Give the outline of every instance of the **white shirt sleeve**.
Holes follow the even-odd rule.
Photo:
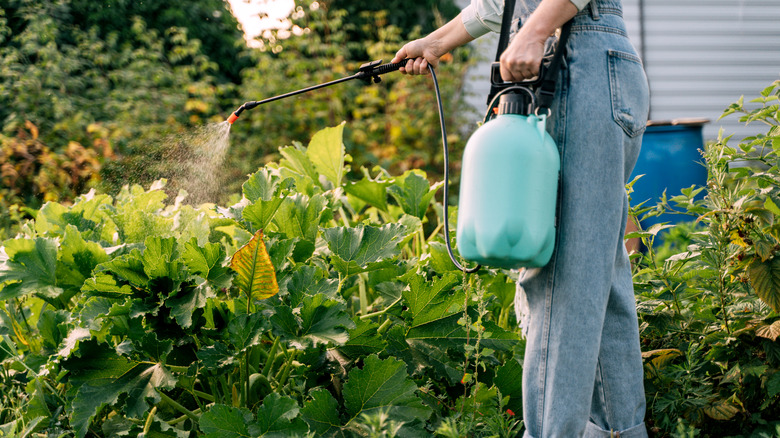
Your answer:
[[[467,31],[473,38],[477,38],[491,31],[500,34],[502,17],[504,6],[504,0],[471,0],[471,3],[461,11],[461,19]],[[569,0],[576,6],[578,10],[582,10],[591,0]]]
[[[477,38],[491,31],[500,33],[504,4],[503,0],[471,0],[471,2],[461,13],[461,18],[466,30],[472,37]]]
[[[586,5],[591,1],[589,0],[570,0],[572,4],[574,4],[577,8],[580,11],[584,9]]]

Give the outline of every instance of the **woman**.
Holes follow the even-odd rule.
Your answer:
[[[641,62],[626,35],[620,0],[518,0],[515,17],[522,24],[500,59],[502,76],[505,81],[527,80],[537,76],[548,38],[567,21],[573,20],[547,128],[558,145],[562,161],[556,249],[547,267],[523,271],[518,286],[517,308],[527,307],[529,313],[523,322],[527,337],[523,382],[525,437],[645,437],[643,373],[630,264],[623,242],[628,206],[625,185],[637,158],[648,114],[648,86]],[[399,50],[392,62],[411,58],[402,71],[408,74],[426,74],[428,64],[436,66],[441,55],[490,31],[500,31],[503,0],[474,0],[459,16],[426,37],[408,43]]]

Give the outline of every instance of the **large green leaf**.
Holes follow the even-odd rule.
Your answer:
[[[176,381],[166,369],[159,363],[138,362],[134,363],[126,362],[119,366],[114,366],[114,372],[110,377],[94,380],[84,384],[80,387],[69,409],[71,425],[75,430],[78,437],[84,437],[93,418],[102,407],[108,405],[122,405],[129,418],[142,418],[152,405],[161,401],[156,389],[172,388]],[[127,368],[128,363],[131,367]]]
[[[235,364],[235,359],[234,352],[228,349],[228,347],[222,343],[218,342],[211,346],[204,347],[198,350],[197,355],[198,358],[206,369],[211,369],[213,370]]]
[[[344,404],[351,422],[362,415],[383,412],[393,419],[399,421],[409,422],[417,419],[426,420],[432,412],[416,395],[417,385],[407,375],[405,364],[401,361],[391,358],[381,360],[375,355],[365,357],[363,369],[354,369],[349,373],[348,380],[343,387]]]
[[[115,209],[111,217],[118,227],[121,237],[125,243],[134,243],[143,242],[147,237],[156,236],[170,236],[174,227],[174,219],[158,213],[165,207],[164,200],[168,197],[162,190],[164,182],[157,182],[146,192],[141,186],[124,187],[117,197]]]
[[[311,198],[301,194],[294,194],[284,199],[274,219],[274,221],[280,232],[284,233],[287,238],[293,238],[298,237],[313,243],[316,240],[317,232],[319,228],[320,219],[327,205],[327,199],[322,195],[316,195]]]
[[[280,161],[280,165],[285,168],[289,169],[300,175],[309,179],[313,182],[317,182],[319,175],[314,165],[308,156],[306,149],[299,142],[294,142],[294,146],[288,146],[280,148],[279,151],[283,158]],[[304,193],[302,185],[296,182],[296,185],[299,192]]]
[[[381,227],[366,226],[361,224],[353,228],[341,227],[331,228],[323,230],[323,237],[332,253],[332,263],[344,276],[348,276],[363,272],[388,266],[379,262],[385,262],[395,257],[400,251],[398,243],[405,235],[407,228],[400,224],[387,224]]]
[[[56,239],[40,238],[26,239],[22,238],[6,240],[0,250],[0,285],[7,282],[11,282],[0,290],[0,301],[36,292],[53,297],[59,295],[61,289],[57,287],[56,274],[58,244]]]
[[[348,357],[355,358],[365,356],[383,351],[387,343],[381,335],[377,332],[379,325],[370,321],[364,320],[359,320],[355,328],[349,331],[349,340],[338,350]]]
[[[117,281],[112,275],[105,273],[97,273],[96,275],[86,280],[82,288],[82,292],[94,296],[102,296],[115,297],[133,294],[133,290],[130,285],[117,283]]]
[[[345,152],[343,142],[343,136],[344,122],[336,127],[326,128],[319,131],[313,136],[308,146],[306,154],[309,159],[313,164],[316,170],[336,187],[341,186],[341,182],[344,174],[344,164]]]
[[[502,397],[509,397],[507,407],[517,414],[522,413],[522,365],[512,358],[496,369],[496,374],[493,380],[494,385],[500,390]]]
[[[313,431],[319,436],[329,436],[340,429],[342,424],[338,411],[339,405],[337,400],[325,388],[316,388],[310,392],[311,400],[306,402],[301,411],[302,417]]]
[[[138,340],[133,343],[136,351],[145,355],[151,361],[164,363],[173,348],[173,340],[169,339],[159,339],[155,332],[147,332]]]
[[[176,239],[172,237],[167,238],[155,237],[148,237],[145,241],[145,249],[142,255],[142,260],[145,274],[151,279],[158,278],[169,278],[175,281],[183,279],[184,273],[184,267],[179,254]]]
[[[344,186],[346,193],[384,211],[387,211],[387,187],[392,184],[388,181],[383,181],[378,179],[371,179],[367,173],[362,180],[355,182],[349,182]]]
[[[388,193],[393,197],[406,214],[422,219],[426,212],[430,203],[439,187],[443,186],[441,181],[431,186],[425,176],[424,172],[418,170],[406,171],[402,176],[395,179],[393,184],[387,188]]]
[[[284,179],[267,168],[262,168],[250,176],[242,187],[245,198],[249,201],[249,205],[245,206],[242,214],[243,218],[251,223],[253,227],[258,230],[264,230],[271,221],[288,193],[287,189],[292,185],[293,180],[288,178]]]
[[[82,237],[80,232],[72,225],[67,225],[64,234],[61,245],[56,271],[56,275],[58,283],[62,287],[77,291],[81,289],[86,279],[91,277],[93,269],[99,264],[109,260],[109,257],[104,249],[97,243],[85,241]]]
[[[458,314],[462,314],[465,297],[463,290],[453,288],[461,282],[457,274],[447,273],[439,278],[435,278],[431,281],[426,280],[425,276],[415,271],[411,271],[402,278],[409,284],[409,289],[402,293],[411,317],[411,327],[414,328],[437,322]]]
[[[288,188],[292,181],[290,180],[284,180],[270,169],[266,168],[262,168],[251,175],[242,186],[243,195],[252,203],[258,200],[269,201],[280,194],[282,190]]]
[[[439,379],[446,379],[451,386],[459,384],[463,377],[462,365],[452,359],[448,353],[447,342],[435,342],[429,343],[424,340],[406,339],[405,326],[397,325],[388,330],[383,337],[388,342],[384,353],[404,361],[407,367],[407,372],[413,375],[417,374],[434,375]]]
[[[265,247],[262,230],[258,230],[250,241],[236,252],[232,257],[230,266],[237,274],[233,282],[245,296],[258,300],[262,300],[277,294],[279,290],[276,279],[275,271]]]
[[[296,401],[291,398],[273,393],[264,398],[263,403],[257,410],[257,421],[253,418],[252,414],[247,410],[216,404],[201,416],[199,423],[200,428],[207,438],[227,438],[256,437],[279,438],[302,435],[306,433],[308,429],[305,423],[298,417],[300,409]]]
[[[271,197],[270,199],[266,200],[259,198],[243,208],[242,215],[243,219],[249,222],[255,229],[260,230],[266,229],[273,219],[286,196],[286,195],[278,197]]]
[[[248,428],[253,437],[282,438],[298,435],[303,435],[309,430],[306,425],[299,417],[300,408],[295,400],[286,396],[282,396],[277,393],[272,393],[264,398],[262,405],[257,411],[257,421]]]
[[[406,335],[406,341],[420,340],[433,344],[447,345],[449,347],[461,348],[468,343],[473,344],[476,339],[476,334],[473,330],[467,334],[466,330],[457,323],[462,316],[458,313],[446,318],[420,326],[411,328]],[[487,334],[481,340],[481,346],[492,349],[506,351],[517,345],[519,338],[515,333],[504,330],[491,321],[484,321],[483,326]],[[476,314],[471,317],[476,318]]]
[[[776,257],[765,262],[755,259],[751,264],[749,268],[749,276],[750,282],[758,296],[776,312],[780,312],[780,257]]]
[[[60,344],[67,335],[71,319],[71,315],[69,311],[63,310],[52,310],[46,307],[40,315],[38,320],[37,327],[45,346],[55,351]]]
[[[209,282],[213,286],[219,288],[230,286],[231,277],[228,267],[223,265],[226,260],[226,254],[223,246],[216,243],[207,243],[200,247],[194,237],[189,242],[185,243],[182,257],[190,273],[196,274]]]
[[[263,316],[259,313],[241,315],[231,320],[227,327],[227,339],[237,351],[242,351],[260,343],[260,339],[265,331],[263,325]]]
[[[145,271],[144,263],[142,253],[137,249],[133,249],[130,253],[119,256],[98,266],[98,270],[107,271],[132,284],[139,287],[144,288],[149,284],[149,278]]]
[[[283,284],[283,288],[287,293],[288,304],[293,308],[298,307],[305,296],[314,296],[320,294],[329,298],[336,298],[336,294],[338,289],[338,280],[328,278],[328,273],[314,266],[303,265],[293,272],[287,281]]]
[[[354,328],[354,323],[345,311],[346,305],[339,301],[328,299],[322,295],[304,297],[299,308],[295,311],[287,306],[280,306],[276,308],[276,314],[270,318],[275,333],[282,336],[295,345],[301,346],[334,343],[339,346],[348,340],[348,329]]]
[[[165,306],[171,309],[171,316],[174,317],[179,325],[184,328],[189,328],[192,324],[192,319],[198,309],[202,309],[206,304],[208,299],[216,297],[214,290],[204,281],[201,283],[187,287],[183,287],[184,291],[172,298],[168,298],[165,302]]]
[[[219,404],[216,404],[202,415],[198,423],[201,431],[205,434],[207,438],[253,438],[249,431],[249,426],[253,420],[252,414],[247,410]]]
[[[37,232],[46,236],[62,236],[68,225],[76,226],[86,240],[95,241],[101,240],[113,244],[117,228],[107,213],[107,206],[111,206],[113,199],[107,195],[97,195],[93,190],[88,193],[77,198],[70,208],[54,202],[48,202],[42,207],[36,216],[35,227]]]

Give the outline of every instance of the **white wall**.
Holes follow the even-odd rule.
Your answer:
[[[624,0],[624,15],[631,38],[638,50],[644,54],[644,61],[651,88],[651,118],[655,120],[704,117],[713,121],[704,128],[705,139],[717,138],[718,129],[723,126],[725,135],[735,133],[735,139],[765,131],[765,126],[745,127],[733,116],[717,120],[726,107],[744,94],[747,100],[757,96],[758,92],[780,77],[780,0],[644,0],[645,48],[641,47],[639,19],[639,0]]]

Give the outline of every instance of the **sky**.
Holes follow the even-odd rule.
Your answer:
[[[299,28],[291,28],[292,23],[288,19],[291,13],[301,13],[303,8],[299,7],[296,11],[294,0],[228,0],[234,14],[242,26],[245,32],[245,37],[249,46],[262,48],[264,43],[253,38],[262,34],[265,30],[272,29],[280,29],[289,30],[292,34],[304,31]],[[284,38],[284,31],[279,37]]]

